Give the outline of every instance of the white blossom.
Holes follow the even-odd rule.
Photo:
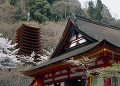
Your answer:
[[[23,64],[25,64],[25,63],[38,65],[48,60],[53,51],[53,49],[50,50],[52,51],[43,50],[44,52],[44,54],[40,55],[42,54],[35,54],[35,52],[33,51],[30,56],[20,55],[16,57],[18,57],[20,62]],[[34,61],[35,60],[34,56],[35,58],[35,55],[39,56],[39,58],[37,58],[38,62]]]
[[[16,44],[12,44],[12,40],[7,39],[9,38],[4,38],[2,37],[2,33],[0,33],[0,67],[1,69],[8,68],[12,68],[16,66],[16,63],[18,63],[15,53],[19,50],[15,50],[12,48],[14,48]]]
[[[33,52],[30,56],[18,55],[16,55],[19,49],[14,49],[14,47],[18,44],[13,44],[11,39],[10,41],[8,38],[4,38],[2,37],[2,33],[0,33],[0,67],[3,71],[4,68],[15,68],[16,66],[16,64],[22,64],[31,63],[37,65],[42,63],[49,59],[50,56],[53,51],[53,49],[50,51],[44,50],[43,48],[44,54],[40,55],[42,54],[36,54],[40,57],[36,60],[41,60],[37,62],[34,61],[34,56],[36,55],[34,51]]]

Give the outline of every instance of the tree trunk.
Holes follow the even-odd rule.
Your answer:
[[[88,85],[87,80],[87,74],[86,69],[84,69],[85,81],[85,86],[87,86]]]
[[[66,18],[66,2],[65,4],[65,20]]]

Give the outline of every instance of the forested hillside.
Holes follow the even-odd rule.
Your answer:
[[[119,24],[120,20],[115,20],[111,15],[108,8],[100,1],[102,0],[97,0],[97,4],[95,6],[94,2],[90,1],[87,3],[85,3],[89,6],[83,9],[82,7],[81,9],[81,3],[77,0],[1,0],[0,3],[0,32],[4,34],[2,35],[11,39],[14,40],[15,33],[16,29],[20,27],[22,23],[25,23],[26,25],[27,18],[27,14],[29,11],[30,15],[30,22],[32,22],[31,25],[37,26],[42,28],[42,33],[43,45],[47,47],[43,47],[49,49],[47,48],[56,47],[53,45],[56,45],[58,41],[54,43],[54,39],[60,40],[57,38],[60,38],[61,35],[63,30],[64,30],[66,22],[67,22],[66,20],[71,16],[75,17],[76,16],[80,16],[105,23],[112,24],[118,26],[119,26]],[[52,41],[47,44],[48,43],[43,43],[49,40]],[[51,39],[53,40],[50,40]]]
[[[113,21],[114,23],[115,19],[113,17],[112,19],[111,13],[110,13],[108,8],[100,1],[102,0],[95,0],[97,1],[96,5],[95,3],[96,2],[90,1],[85,4],[89,6],[83,9],[82,7],[81,9],[81,3],[77,0],[8,0],[8,3],[13,6],[16,10],[17,19],[20,20],[24,21],[27,20],[27,13],[30,12],[30,19],[36,21],[40,23],[42,23],[46,21],[58,21],[69,18],[69,16],[74,15],[86,17],[91,19],[103,22],[109,23],[109,21]],[[2,0],[4,1],[6,0]]]
[[[3,37],[11,39],[13,42],[14,44],[15,34],[16,30],[24,23],[25,24],[27,24],[27,16],[29,12],[30,14],[30,18],[29,25],[32,26],[40,27],[41,28],[42,42],[42,49],[44,49],[50,51],[51,49],[55,49],[56,46],[64,30],[67,23],[67,21],[70,16],[74,17],[76,16],[80,16],[84,17],[97,21],[101,22],[118,26],[120,26],[120,20],[117,20],[111,16],[111,13],[110,13],[108,8],[100,1],[102,0],[97,0],[97,4],[93,4],[95,3],[90,0],[88,3],[85,4],[89,5],[87,7],[83,9],[81,6],[81,3],[77,0],[0,0],[0,33],[4,34],[3,35]],[[12,70],[8,70],[5,72],[1,71],[1,67],[0,70],[0,79],[0,86],[28,86],[32,81],[32,79],[30,78],[22,77],[20,73],[19,74],[20,69],[26,69],[26,66],[28,69],[30,65],[21,65],[17,66],[17,68]],[[5,84],[8,83],[9,85]],[[25,84],[22,83],[24,82]]]
[[[18,19],[25,20],[26,20],[27,16],[27,12],[30,12],[31,16],[31,20],[34,20],[39,22],[40,23],[44,22],[48,20],[52,21],[55,20],[53,21],[58,21],[69,17],[71,13],[74,13],[81,16],[82,14],[83,16],[83,10],[81,9],[81,5],[78,1],[74,0],[8,0],[11,5],[16,8],[17,11],[16,12],[18,16]]]

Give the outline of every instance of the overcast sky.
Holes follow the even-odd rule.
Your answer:
[[[105,4],[108,8],[112,15],[114,17],[118,19],[120,19],[120,0],[101,0],[103,4]],[[82,6],[82,7],[86,7],[85,2],[90,1],[90,0],[79,0]],[[98,1],[96,0],[91,0],[93,1]]]

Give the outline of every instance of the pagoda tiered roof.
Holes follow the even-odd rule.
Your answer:
[[[17,43],[16,47],[14,48],[19,49],[17,54],[20,55],[30,55],[33,51],[38,54],[41,54],[41,36],[40,32],[41,28],[37,28],[37,27],[30,26],[23,24],[22,25],[20,28],[18,28],[16,32],[15,43]]]

